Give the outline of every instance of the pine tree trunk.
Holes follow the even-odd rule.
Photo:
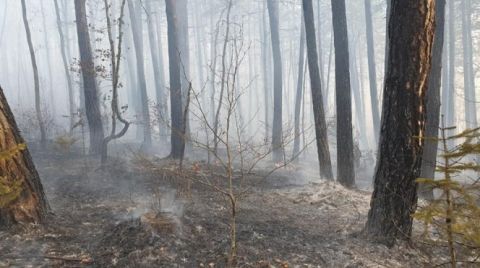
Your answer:
[[[70,127],[71,132],[76,121],[74,120],[75,110],[74,97],[72,79],[70,73],[70,69],[68,59],[66,53],[67,46],[66,45],[65,38],[62,27],[62,21],[60,13],[60,9],[58,4],[58,0],[54,0],[55,11],[56,17],[56,21],[60,39],[62,61],[67,82],[69,111]]]
[[[431,64],[435,18],[435,1],[401,0],[392,0],[392,11],[389,20],[389,46],[388,65],[383,98],[383,109],[379,150],[374,182],[374,190],[365,230],[367,235],[375,240],[392,246],[396,239],[409,239],[412,231],[412,215],[416,209],[417,199],[417,190],[416,179],[420,176],[421,159],[423,148],[423,141],[417,137],[423,136],[425,128],[424,124],[425,116],[425,97]]]
[[[163,113],[162,106],[164,102],[163,98],[165,95],[163,91],[165,90],[163,69],[162,71],[161,67],[162,63],[158,60],[160,60],[159,54],[163,52],[160,50],[158,44],[162,43],[158,41],[158,37],[155,30],[155,19],[153,10],[151,0],[147,0],[145,4],[147,15],[148,33],[151,57],[152,61],[155,86],[156,98],[157,101],[156,106],[158,118],[157,116],[160,137],[162,142],[166,136],[166,131],[165,116]]]
[[[267,4],[269,16],[271,35],[274,74],[274,106],[272,130],[272,153],[274,162],[279,162],[283,160],[283,149],[282,115],[283,111],[282,106],[282,92],[283,88],[282,59],[280,44],[279,25],[279,5],[278,0],[267,0]]]
[[[142,147],[145,149],[149,148],[152,142],[151,128],[150,125],[151,123],[150,118],[147,88],[145,73],[144,53],[143,42],[143,31],[141,14],[141,8],[138,3],[134,5],[132,0],[128,0],[128,5],[132,32],[136,58],[137,66],[138,89],[140,94],[141,116],[141,122],[143,125],[143,142]]]
[[[371,4],[371,0],[364,0],[365,6],[366,28],[367,45],[368,63],[370,90],[372,117],[373,130],[374,134],[375,146],[378,142],[380,120],[380,116],[378,102],[377,77],[376,70],[375,53],[375,49],[373,31],[372,11]]]
[[[262,63],[264,95],[264,114],[265,136],[265,142],[269,141],[270,129],[270,123],[269,125],[270,117],[270,91],[271,93],[270,84],[270,79],[271,79],[269,70],[270,66],[268,58],[268,34],[266,16],[266,1],[263,1],[262,12],[262,25],[261,23],[262,28],[261,33],[262,47],[261,51],[262,57]]]
[[[32,40],[31,33],[27,17],[27,12],[26,7],[25,0],[21,0],[23,20],[26,33],[27,41],[28,45],[32,64],[34,79],[34,84],[35,106],[37,120],[39,124],[40,132],[40,142],[42,146],[46,146],[46,131],[41,109],[41,103],[40,90],[38,69],[36,59],[35,53]]]
[[[168,27],[168,43],[169,57],[170,79],[171,129],[171,152],[170,156],[174,159],[183,159],[185,144],[184,136],[183,117],[182,100],[181,77],[180,57],[178,52],[179,48],[178,43],[178,22],[176,18],[177,14],[177,2],[174,0],[165,0],[166,4],[166,11]]]
[[[475,76],[473,62],[473,52],[472,29],[472,14],[471,12],[472,8],[471,4],[471,0],[461,0],[462,22],[462,33],[463,55],[464,79],[464,92],[465,114],[466,127],[470,129],[476,128],[478,126],[477,121],[476,98],[475,85]]]
[[[336,101],[337,133],[337,180],[343,185],[347,187],[353,187],[355,183],[353,148],[352,119],[352,107],[349,62],[349,51],[347,25],[346,15],[345,0],[332,0],[333,28],[334,33],[335,55]]]
[[[444,49],[445,9],[446,0],[437,0],[436,7],[436,27],[433,47],[432,64],[428,85],[428,90],[426,94],[426,109],[425,132],[425,137],[437,138],[439,133],[440,121],[440,109],[441,105],[440,96],[442,76],[442,57]],[[435,179],[436,160],[437,158],[438,141],[431,139],[425,139],[422,160],[421,178]],[[433,190],[425,184],[419,184],[419,196],[429,200],[433,199]]]
[[[300,114],[302,101],[303,97],[304,81],[305,53],[305,40],[306,38],[304,20],[303,15],[302,15],[300,43],[299,59],[297,83],[296,92],[295,102],[294,127],[294,142],[292,158],[297,158],[300,151],[300,138],[301,134],[300,129]]]
[[[333,180],[333,175],[329,149],[327,132],[327,128],[323,103],[322,90],[318,64],[318,58],[316,45],[315,26],[312,0],[303,0],[303,11],[304,15],[306,36],[308,60],[309,69],[312,100],[313,104],[316,139],[317,148],[320,170],[320,176],[324,179]]]
[[[82,71],[84,91],[85,101],[85,110],[90,131],[90,152],[94,154],[100,154],[104,137],[103,125],[99,105],[99,99],[96,81],[96,75],[91,46],[86,13],[86,8],[85,4],[86,0],[75,0],[75,6],[76,22],[81,63],[80,63]]]
[[[449,82],[446,94],[444,94],[447,98],[447,102],[442,103],[445,108],[444,114],[446,118],[446,126],[454,126],[456,123],[455,112],[456,108],[455,101],[456,97],[455,90],[456,82],[455,84],[456,74],[456,27],[455,20],[456,22],[455,5],[455,1],[448,1],[449,21],[449,26],[448,24],[449,32],[449,38],[448,45],[449,49],[448,53],[449,63]]]
[[[4,153],[9,151],[13,154],[0,161],[0,194],[0,227],[9,227],[14,224],[19,223],[39,223],[44,219],[48,210],[48,206],[40,179],[27,148],[13,153],[13,151],[26,143],[21,136],[12,113],[2,90],[0,87],[0,151]]]

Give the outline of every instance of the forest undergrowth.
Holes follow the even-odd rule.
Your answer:
[[[52,211],[46,225],[21,225],[10,231],[0,232],[0,267],[225,267],[227,263],[229,242],[229,216],[224,197],[199,184],[165,178],[154,174],[128,159],[115,158],[104,168],[97,168],[95,159],[86,159],[81,153],[53,150],[40,153],[33,153]],[[255,185],[251,193],[240,202],[237,217],[238,267],[424,267],[433,262],[432,257],[438,255],[420,243],[401,243],[392,249],[368,242],[360,235],[368,212],[370,195],[368,191],[348,190],[336,183],[318,181],[315,174],[301,165],[293,165],[278,171],[263,181],[248,180],[244,183]],[[198,167],[198,162],[186,161],[184,169]],[[158,165],[172,165],[168,160],[157,160]],[[128,152],[127,146],[116,150]],[[416,228],[420,235],[421,223]]]

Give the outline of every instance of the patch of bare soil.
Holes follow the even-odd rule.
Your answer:
[[[35,155],[35,161],[41,175],[52,211],[45,225],[20,226],[14,230],[0,231],[0,267],[225,267],[229,245],[229,206],[222,197],[206,188],[195,185],[186,193],[173,184],[130,167],[128,161],[114,160],[107,168],[99,169],[93,159],[86,160],[79,155],[50,152]],[[366,192],[347,190],[336,184],[327,182],[303,184],[296,182],[297,171],[281,171],[257,186],[246,198],[241,200],[238,217],[238,267],[420,267],[429,266],[429,259],[423,251],[411,245],[401,244],[392,249],[370,243],[357,234],[361,231],[367,214],[370,194]]]

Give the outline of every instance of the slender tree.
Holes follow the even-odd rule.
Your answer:
[[[153,68],[155,87],[157,105],[157,110],[158,118],[157,118],[159,130],[162,141],[166,136],[166,128],[164,123],[166,119],[161,106],[164,104],[164,98],[165,82],[163,70],[162,66],[164,61],[160,62],[160,56],[158,55],[163,52],[158,48],[161,43],[157,35],[157,31],[155,31],[155,19],[153,10],[152,5],[152,0],[147,0],[149,1],[145,1],[145,5],[147,14],[147,21],[150,50]]]
[[[32,40],[31,33],[28,21],[25,0],[21,0],[23,20],[26,33],[27,41],[29,49],[32,66],[34,79],[34,85],[35,105],[36,115],[40,130],[40,142],[42,146],[46,146],[46,131],[44,122],[42,114],[40,96],[40,89],[38,69],[35,53]]]
[[[294,128],[294,140],[293,153],[292,158],[297,158],[300,151],[300,138],[301,134],[300,129],[300,114],[303,96],[304,84],[304,78],[305,56],[305,40],[306,38],[304,21],[303,14],[302,10],[301,25],[300,46],[298,64],[297,84],[295,101]]]
[[[152,139],[150,123],[150,117],[148,100],[147,87],[145,73],[144,52],[143,37],[142,16],[141,7],[139,3],[137,3],[134,5],[132,0],[128,0],[128,6],[130,18],[134,46],[137,65],[137,75],[138,89],[140,94],[141,116],[141,120],[144,127],[143,130],[143,142],[142,146],[145,150],[151,145]]]
[[[232,0],[229,0],[228,3],[226,19],[225,26],[225,35],[223,43],[221,66],[220,94],[218,104],[216,108],[213,134],[214,136],[214,152],[217,152],[219,140],[218,135],[220,119],[220,115],[224,96],[227,85],[228,72],[227,67],[228,69],[227,62],[227,50],[229,41],[230,31],[230,17],[233,3]]]
[[[272,130],[272,151],[273,161],[276,162],[282,161],[284,148],[283,147],[282,115],[283,111],[282,106],[282,92],[283,88],[282,59],[280,44],[279,23],[279,0],[267,0],[267,4],[269,16],[271,35],[273,62],[274,76],[273,80],[274,86],[274,106]]]
[[[448,86],[443,93],[443,97],[444,101],[442,106],[444,107],[443,113],[446,119],[446,126],[455,126],[455,102],[456,96],[455,92],[456,66],[456,26],[455,1],[448,1],[448,29],[449,34],[448,45],[448,67],[449,71]]]
[[[337,179],[343,186],[351,187],[355,185],[354,163],[353,150],[352,117],[352,107],[350,81],[349,58],[349,51],[347,25],[346,15],[345,0],[332,0],[333,31],[334,33],[335,59],[336,100],[337,134]]]
[[[48,206],[40,179],[24,140],[21,136],[12,113],[6,99],[2,88],[0,88],[0,130],[0,149],[1,153],[0,170],[0,227],[9,227],[14,224],[21,223],[39,223],[44,219],[48,210]]]
[[[435,176],[436,163],[438,147],[438,139],[428,139],[430,138],[437,138],[439,133],[440,121],[440,112],[441,102],[440,97],[442,78],[442,57],[444,49],[445,11],[446,0],[437,0],[436,7],[436,27],[433,48],[432,65],[428,83],[428,90],[426,94],[426,109],[425,132],[425,136],[423,153],[421,173],[420,177],[433,179]],[[419,195],[427,199],[433,199],[433,191],[423,184],[420,184]]]
[[[118,139],[125,135],[129,129],[130,123],[123,118],[118,102],[118,90],[120,75],[119,73],[122,53],[123,29],[123,19],[126,0],[122,0],[120,11],[120,16],[118,20],[119,25],[118,28],[118,47],[115,49],[115,41],[112,30],[113,28],[112,22],[110,16],[110,9],[111,7],[107,0],[104,0],[107,24],[107,32],[110,49],[111,72],[112,82],[112,89],[111,108],[112,112],[111,119],[111,128],[109,136],[105,137],[103,142],[101,158],[102,164],[106,163],[108,154],[108,144],[113,140]],[[117,133],[117,120],[123,124],[123,128]]]
[[[184,116],[182,106],[181,72],[178,40],[178,22],[176,18],[177,14],[177,4],[176,0],[165,0],[166,6],[166,11],[168,27],[168,42],[169,58],[170,80],[170,97],[171,119],[171,152],[170,156],[174,159],[182,159],[184,154],[185,145],[185,141],[184,137],[185,135],[183,123],[184,121]]]
[[[401,0],[391,0],[392,7],[389,22],[389,49],[387,74],[384,87],[381,132],[377,162],[374,181],[374,190],[365,230],[366,234],[372,238],[388,245],[393,245],[396,239],[408,239],[412,231],[412,215],[416,208],[417,200],[417,189],[416,180],[420,174],[421,159],[423,147],[422,136],[424,132],[425,106],[424,98],[428,85],[428,77],[430,72],[435,19],[435,1]]]
[[[70,72],[69,63],[66,51],[67,47],[66,42],[65,36],[63,31],[62,22],[58,0],[54,0],[57,27],[60,39],[60,43],[61,47],[60,49],[62,60],[64,70],[67,83],[68,103],[69,107],[70,130],[72,130],[75,123],[75,117],[74,119],[75,111],[74,96],[72,78]]]
[[[90,131],[90,152],[94,154],[100,154],[104,137],[104,133],[99,103],[98,92],[96,80],[96,74],[90,41],[90,38],[86,13],[86,5],[85,7],[86,0],[75,0],[75,9],[77,33],[78,37],[78,42],[80,53],[80,64],[82,72],[85,102],[85,110]]]
[[[313,104],[316,139],[317,150],[321,177],[328,180],[333,180],[333,175],[329,149],[327,132],[327,128],[323,103],[321,82],[319,73],[317,49],[316,48],[316,43],[313,8],[312,0],[303,0],[303,11],[304,15],[306,36],[308,60],[309,69],[312,100]]]
[[[376,71],[375,52],[374,53],[375,48],[373,32],[373,26],[371,0],[364,0],[365,15],[366,21],[367,52],[368,56],[368,66],[370,89],[371,108],[372,114],[372,121],[374,136],[375,143],[379,142],[378,141],[379,130],[380,120],[380,115],[378,105],[377,77]]]
[[[475,90],[475,76],[473,60],[474,56],[473,55],[472,26],[472,9],[471,0],[461,0],[462,28],[463,59],[464,79],[464,92],[465,114],[466,127],[471,129],[477,127],[476,93]]]

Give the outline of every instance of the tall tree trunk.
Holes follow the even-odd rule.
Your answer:
[[[56,21],[60,39],[61,51],[62,60],[66,79],[67,81],[69,112],[70,126],[70,130],[71,132],[75,123],[75,117],[74,119],[75,111],[74,96],[73,89],[72,78],[70,74],[69,62],[66,53],[66,42],[62,27],[62,21],[60,13],[60,9],[58,4],[58,0],[54,0],[55,11],[56,17]]]
[[[346,15],[345,0],[332,0],[332,9],[335,52],[335,68],[336,90],[336,106],[337,128],[337,179],[343,186],[351,187],[355,185],[354,163],[353,152],[352,117],[352,107],[350,81],[348,36]]]
[[[325,88],[324,69],[323,53],[322,42],[322,25],[321,4],[321,0],[317,0],[317,40],[318,46],[317,44],[319,63],[319,67],[321,84],[322,88]],[[328,100],[326,97],[326,93],[324,99],[323,97],[324,106],[325,108],[328,104]]]
[[[90,131],[90,152],[94,154],[100,154],[104,137],[104,133],[100,109],[99,106],[99,99],[96,81],[96,75],[92,52],[91,48],[88,24],[86,13],[86,8],[85,4],[86,0],[75,0],[75,9],[77,33],[78,37],[78,42],[80,53],[81,67],[83,79],[85,102],[85,110]]]
[[[303,16],[303,10],[302,12],[301,23],[301,27],[300,44],[298,72],[296,94],[295,102],[294,127],[294,142],[292,158],[297,158],[300,151],[300,138],[301,134],[300,129],[300,114],[303,96],[304,75],[305,59],[305,42],[306,37],[305,30],[305,22]]]
[[[134,45],[137,65],[137,75],[138,89],[140,94],[141,115],[141,121],[144,127],[143,136],[143,142],[142,147],[146,150],[151,144],[152,140],[151,129],[150,125],[151,125],[148,100],[147,87],[145,75],[145,70],[143,40],[143,31],[141,13],[142,15],[141,8],[138,3],[133,4],[132,0],[128,0],[128,5],[131,24]]]
[[[428,137],[433,138],[437,138],[439,133],[440,121],[440,107],[441,105],[440,96],[442,77],[442,57],[444,49],[445,12],[446,0],[437,0],[436,5],[436,27],[433,48],[432,65],[428,83],[428,90],[426,94],[426,108],[425,131],[425,136],[427,138],[424,142],[421,173],[420,177],[425,178],[434,179],[435,175],[436,163],[438,147],[438,141],[434,139],[428,139]],[[433,199],[433,190],[425,184],[419,184],[419,196],[428,199]]]
[[[185,144],[185,140],[184,138],[185,134],[183,125],[184,119],[183,120],[182,97],[180,59],[178,41],[178,29],[179,27],[177,19],[177,4],[176,0],[165,0],[166,4],[166,11],[168,26],[168,43],[169,57],[170,79],[170,91],[171,125],[171,152],[170,156],[174,159],[182,159],[184,155]]]
[[[23,20],[29,49],[33,72],[34,78],[35,107],[37,120],[39,124],[40,132],[40,142],[42,146],[46,146],[46,131],[44,123],[42,116],[41,105],[40,89],[39,80],[38,69],[32,40],[31,33],[27,17],[27,12],[26,7],[25,0],[21,0]]]
[[[272,154],[274,162],[278,162],[283,160],[283,135],[282,126],[283,122],[282,117],[283,110],[282,105],[283,76],[282,71],[282,58],[280,45],[279,24],[279,4],[278,0],[267,0],[267,5],[269,14],[269,18],[271,34],[272,49],[274,73],[274,106],[272,130]]]
[[[416,209],[417,199],[417,190],[416,179],[420,176],[421,159],[423,148],[423,142],[417,137],[422,137],[424,133],[425,107],[425,97],[431,64],[435,18],[435,1],[401,0],[392,0],[392,10],[389,22],[389,45],[388,66],[384,91],[380,143],[374,182],[374,190],[371,201],[371,207],[365,229],[367,235],[378,241],[392,246],[396,239],[409,239],[412,231],[412,215]]]
[[[28,150],[25,146],[25,142],[21,135],[6,99],[2,88],[0,88],[0,130],[0,150],[4,155],[0,162],[0,227],[9,227],[14,224],[21,223],[40,223],[44,218],[48,210],[48,206],[40,179]]]
[[[462,33],[463,55],[464,79],[464,91],[465,115],[466,127],[471,129],[478,127],[477,120],[476,100],[475,85],[475,76],[473,62],[473,56],[472,25],[471,0],[461,0],[462,22]]]
[[[448,1],[448,7],[449,17],[448,25],[449,39],[448,43],[449,75],[449,83],[444,94],[444,100],[446,97],[446,101],[442,103],[445,108],[443,112],[445,116],[447,126],[453,126],[456,124],[455,115],[455,101],[456,97],[455,90],[456,68],[456,27],[455,23],[456,19],[455,12],[455,1]]]
[[[191,80],[190,73],[190,52],[189,29],[188,6],[188,0],[177,0],[177,4],[178,8],[177,10],[178,14],[177,18],[178,22],[178,42],[180,57],[180,70],[182,93],[182,106],[185,112],[184,117],[184,121],[186,122],[186,126],[185,141],[188,148],[191,148],[190,136],[190,126],[189,111],[184,109],[188,104],[186,103],[188,98],[189,89]]]
[[[165,132],[165,139],[166,141],[169,134],[168,121],[169,117],[168,116],[167,89],[165,77],[165,63],[163,51],[163,40],[162,35],[163,37],[162,31],[161,16],[157,15],[155,18],[156,23],[157,43],[159,51],[158,54],[159,70],[161,77],[160,81],[163,86],[162,92],[163,96],[157,96],[157,101],[160,106],[161,113],[164,117],[164,122],[163,126],[166,127]],[[160,100],[163,103],[159,103]]]
[[[304,15],[306,36],[308,60],[310,79],[312,100],[313,104],[316,139],[317,148],[320,170],[320,176],[324,179],[333,180],[333,175],[329,149],[328,140],[327,128],[323,103],[321,81],[319,71],[315,32],[315,26],[312,0],[303,0],[303,11]]]
[[[378,105],[377,77],[376,73],[375,50],[373,31],[372,11],[371,4],[371,0],[364,0],[365,6],[366,28],[368,64],[371,103],[372,119],[373,128],[375,144],[378,142],[380,119],[380,115]]]
[[[147,20],[150,50],[152,60],[154,77],[156,97],[157,102],[156,104],[157,108],[159,133],[162,141],[163,142],[166,135],[165,115],[163,113],[162,107],[161,107],[164,103],[163,99],[165,95],[164,93],[165,85],[163,70],[161,68],[162,63],[159,61],[160,57],[157,55],[162,53],[158,45],[160,43],[156,34],[155,27],[155,20],[151,0],[147,0],[146,3]]]
[[[263,1],[262,12],[262,29],[261,33],[262,47],[261,51],[262,57],[263,84],[264,90],[264,106],[265,110],[264,113],[265,123],[264,121],[265,127],[265,142],[268,142],[270,133],[270,123],[269,125],[270,117],[270,91],[271,93],[270,84],[270,71],[269,73],[270,66],[268,56],[268,35],[266,15],[266,1]]]
[[[49,92],[48,90],[51,106],[50,104],[51,114],[54,121],[57,113],[55,103],[55,96],[53,86],[53,78],[52,71],[51,56],[49,46],[50,48],[49,41],[49,37],[48,39],[46,20],[47,16],[45,14],[44,2],[42,0],[40,3],[41,8],[42,20],[43,32],[45,51],[47,72],[48,74],[48,82],[46,82],[46,84],[48,83]]]

